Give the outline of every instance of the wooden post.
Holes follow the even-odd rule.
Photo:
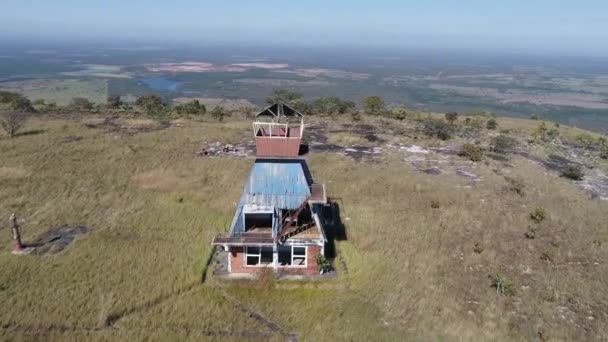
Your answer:
[[[19,224],[18,226],[16,215],[12,212],[9,219],[11,223],[11,228],[13,236],[13,241],[14,239],[16,244],[15,247],[15,251],[19,252],[23,250],[23,246],[22,244]]]

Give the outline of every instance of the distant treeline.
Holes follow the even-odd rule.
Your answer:
[[[26,113],[72,113],[76,112],[91,113],[123,113],[144,114],[158,119],[188,116],[202,116],[207,115],[221,120],[226,117],[233,115],[249,116],[254,114],[260,108],[250,107],[242,107],[237,110],[231,110],[222,106],[215,106],[209,108],[195,99],[188,102],[177,104],[171,104],[158,95],[146,95],[138,97],[134,102],[126,102],[118,95],[107,96],[106,102],[102,104],[94,103],[87,98],[79,97],[73,98],[68,105],[62,106],[41,99],[32,101],[23,95],[16,92],[0,91],[0,101],[1,109]],[[388,109],[383,99],[378,96],[371,96],[364,98],[360,104],[335,97],[322,97],[307,101],[303,98],[302,94],[288,90],[281,89],[273,92],[265,101],[269,104],[280,102],[290,105],[303,114],[310,115],[330,116],[351,115],[354,120],[359,120],[362,114],[386,116],[401,120],[414,111],[401,107]]]

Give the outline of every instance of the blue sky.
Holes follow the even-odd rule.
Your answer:
[[[298,42],[308,44],[333,44],[338,43],[368,45],[377,44],[398,45],[410,42],[434,42],[438,44],[527,47],[577,49],[596,51],[604,49],[608,41],[608,1],[604,0],[424,0],[378,0],[374,1],[344,0],[248,0],[233,1],[177,0],[170,1],[148,0],[2,0],[0,15],[0,32],[4,35],[20,36],[103,37],[180,39],[207,42]]]

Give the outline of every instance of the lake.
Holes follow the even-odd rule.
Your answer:
[[[146,78],[142,78],[141,81],[149,87],[155,90],[160,91],[165,91],[176,92],[179,85],[183,83],[183,82],[162,77],[150,77]]]

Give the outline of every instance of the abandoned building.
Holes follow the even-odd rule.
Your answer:
[[[304,159],[298,157],[300,152],[302,133],[304,128],[303,115],[284,104],[275,104],[256,115],[253,127],[256,144],[256,158],[238,205],[228,233],[216,236],[212,245],[225,249],[228,255],[228,272],[232,274],[254,274],[262,267],[271,267],[277,274],[296,275],[313,275],[319,273],[316,259],[318,255],[324,255],[326,239],[320,216],[321,211],[327,200],[324,185],[314,183]]]

